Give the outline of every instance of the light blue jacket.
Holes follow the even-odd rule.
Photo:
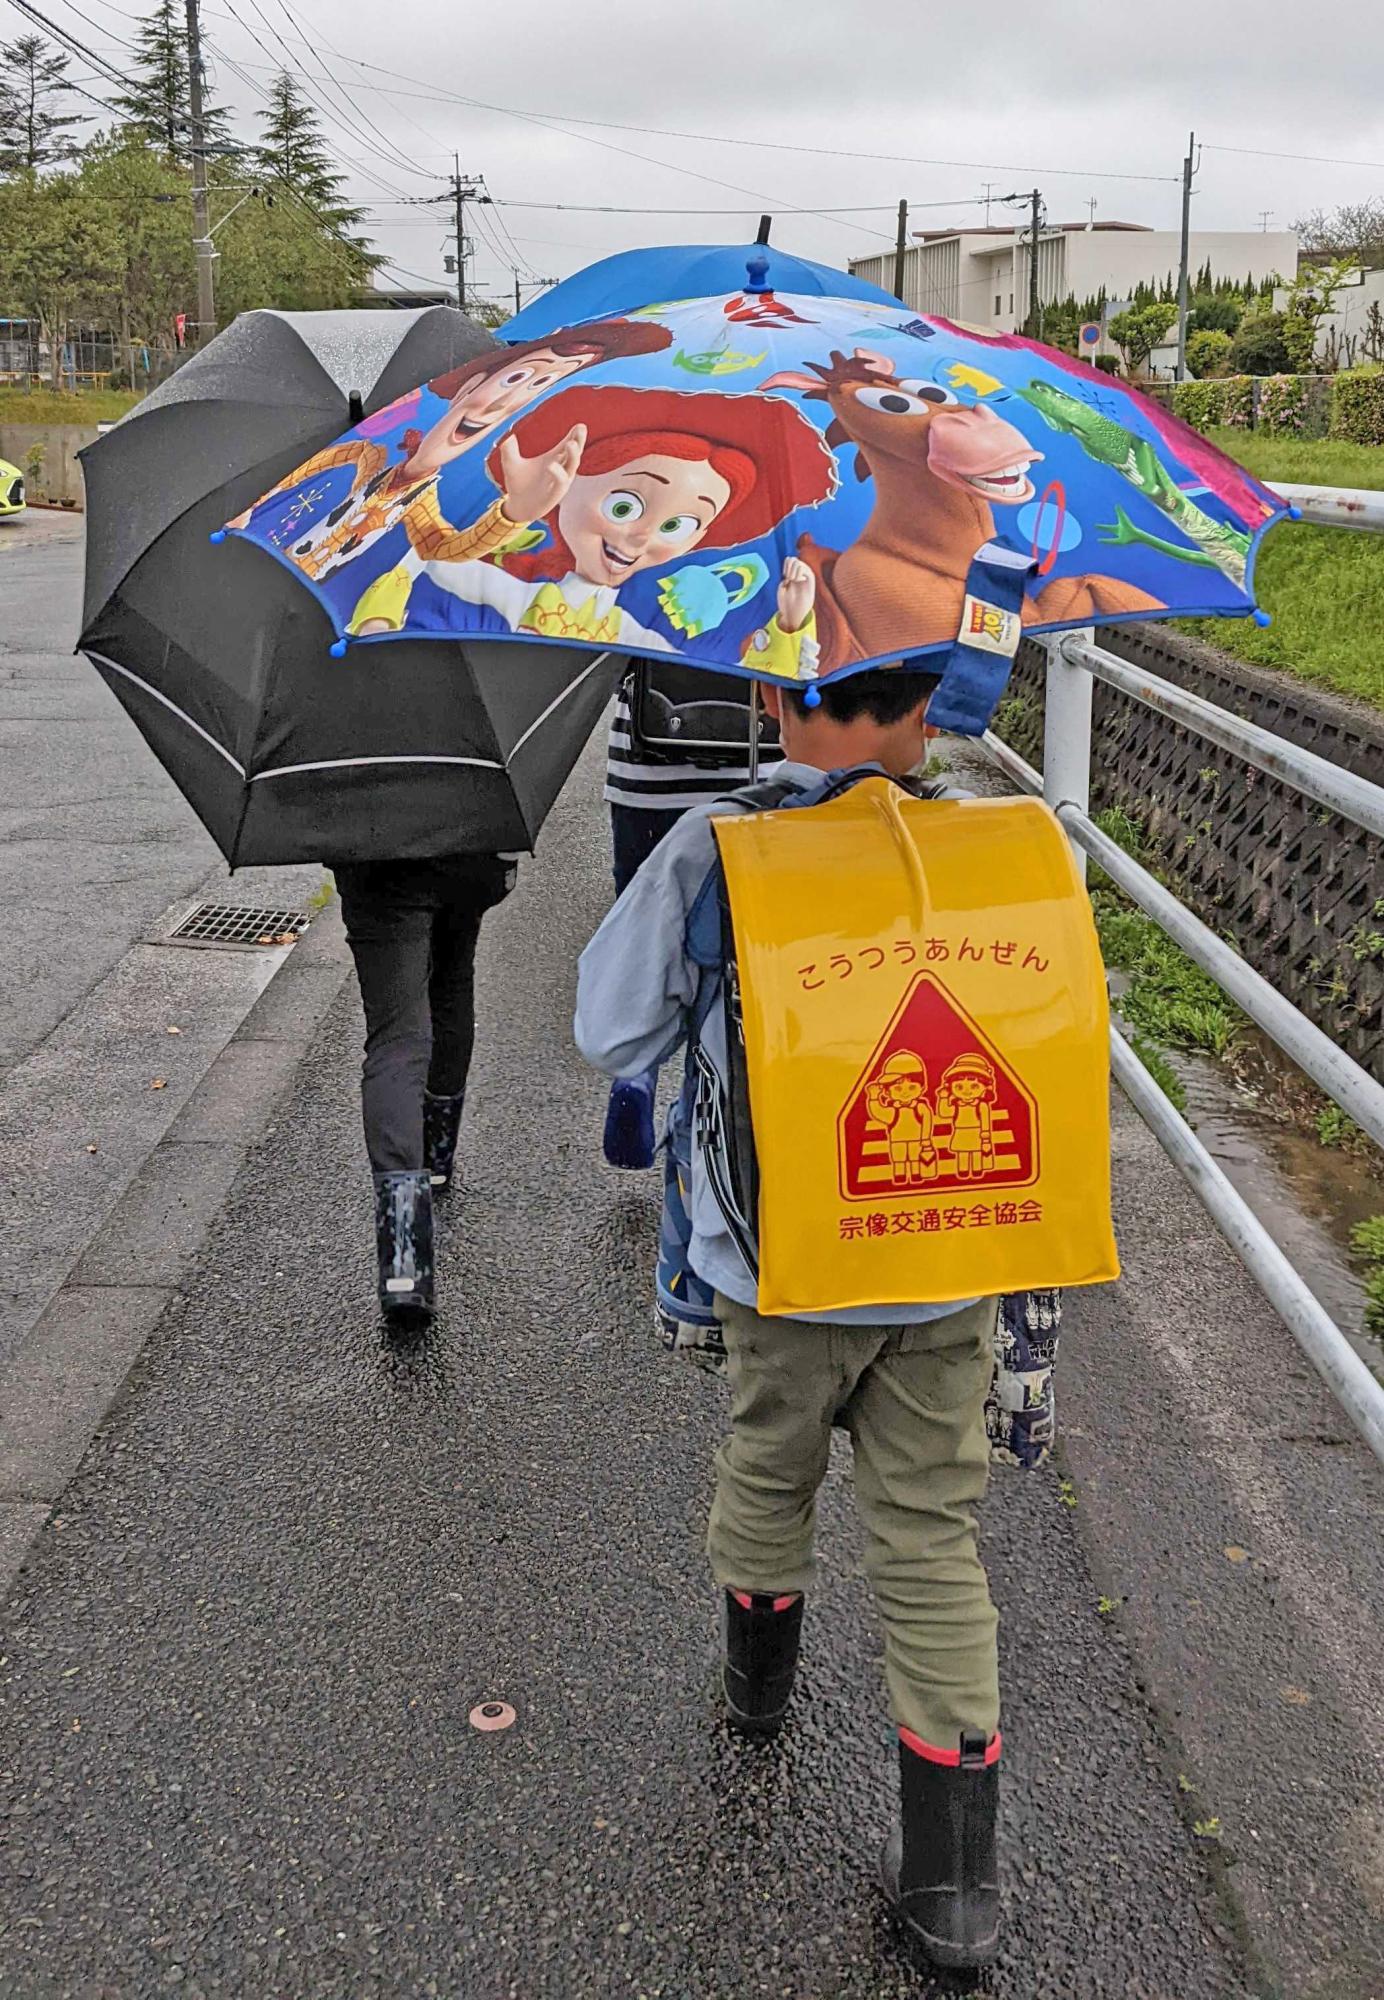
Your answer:
[[[641,867],[583,952],[579,965],[575,1037],[584,1058],[611,1077],[633,1077],[668,1059],[686,1039],[703,970],[688,953],[688,923],[693,905],[718,859],[710,818],[728,807],[718,802],[688,810]],[[726,1225],[710,1186],[695,1128],[692,1136],[689,1262],[702,1281],[743,1306],[756,1306],[757,1282]],[[861,1325],[920,1323],[961,1310],[970,1300],[857,1308],[809,1317],[833,1323]],[[701,1030],[701,1049],[725,1084],[727,1063],[724,1008],[712,1003]],[[774,769],[773,780],[806,788],[822,784],[825,774],[810,766],[785,760]]]

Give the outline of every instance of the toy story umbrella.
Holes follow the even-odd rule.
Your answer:
[[[501,336],[509,342],[530,340],[586,319],[628,314],[659,301],[717,296],[740,291],[749,272],[752,283],[784,294],[834,296],[902,309],[893,296],[864,279],[766,245],[731,246],[671,245],[624,251],[590,265],[540,294],[505,325]]]
[[[335,633],[293,575],[245,545],[208,546],[223,521],[305,463],[311,470],[277,520],[280,534],[335,508],[362,468],[383,523],[432,486],[449,458],[484,441],[538,389],[616,353],[635,353],[667,339],[653,326],[601,327],[546,344],[540,370],[453,309],[244,315],[83,455],[88,498],[86,599],[80,644],[233,864],[318,858],[375,859],[528,847],[607,698],[617,670],[595,648],[518,652],[488,643],[399,645],[368,675],[344,674],[329,652]],[[352,418],[360,420],[344,456],[329,449]],[[408,467],[380,493],[381,471]]]
[[[446,406],[437,387],[341,440],[329,479],[321,459],[281,483],[235,530],[293,571],[332,621],[343,686],[384,670],[392,646],[438,640],[527,644],[516,677],[546,648],[601,648],[636,656],[665,652],[688,664],[799,685],[905,658],[943,673],[931,715],[940,727],[979,734],[1003,689],[1021,634],[1132,619],[1250,613],[1257,544],[1284,504],[1231,460],[1138,392],[1038,344],[867,300],[771,292],[756,272],[742,292],[639,308],[623,323],[647,335],[572,375],[563,358],[583,329],[566,328],[510,350],[533,392],[492,436],[449,457],[399,512],[382,515],[375,497],[394,483],[409,488],[417,428],[466,430],[466,396]]]

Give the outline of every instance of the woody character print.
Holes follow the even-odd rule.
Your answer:
[[[437,489],[442,469],[483,441],[539,393],[600,362],[659,352],[670,344],[672,336],[664,327],[613,319],[562,332],[512,348],[498,348],[428,383],[430,391],[447,402],[445,413],[426,432],[410,428],[402,439],[403,458],[391,462],[391,446],[358,433],[335,443],[298,468],[257,505],[264,506],[290,492],[300,493],[326,475],[349,465],[354,473],[347,493],[320,522],[312,522],[288,552],[310,580],[320,583],[400,524],[419,560],[464,560],[473,552],[469,529],[458,530],[441,514]],[[255,510],[249,510],[229,525],[243,529]]]
[[[668,637],[643,625],[619,601],[623,585],[642,571],[676,564],[700,547],[724,549],[760,540],[794,510],[820,503],[836,490],[835,459],[817,427],[781,399],[592,385],[565,390],[519,419],[486,460],[499,496],[466,533],[466,555],[427,557],[415,550],[362,597],[348,629],[361,637],[397,630],[406,622],[413,588],[420,575],[456,599],[496,609],[514,631],[541,637],[667,652],[675,649]],[[816,674],[815,583],[807,566],[791,556],[782,566],[773,615],[745,646],[746,664],[787,679],[810,679]]]

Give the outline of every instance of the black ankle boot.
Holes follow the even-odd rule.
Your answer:
[[[432,1189],[428,1170],[385,1173],[374,1175],[379,1300],[382,1311],[390,1318],[418,1321],[432,1317],[434,1300]]]
[[[904,1925],[934,1964],[943,1967],[968,1967],[990,1963],[998,1943],[999,1899],[996,1836],[999,1738],[963,1732],[958,1749],[935,1750],[900,1732],[901,1825],[884,1848],[881,1871],[884,1889]]]
[[[725,1590],[725,1650],[723,1684],[729,1726],[741,1734],[769,1736],[778,1732],[787,1709],[797,1665],[804,1604],[801,1593],[777,1595]]]
[[[424,1093],[424,1154],[434,1190],[446,1190],[461,1178],[453,1169],[465,1098],[463,1093],[453,1096],[440,1096]]]

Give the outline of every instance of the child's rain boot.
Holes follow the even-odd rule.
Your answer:
[[[379,1302],[384,1315],[393,1321],[419,1325],[432,1318],[434,1305],[432,1178],[426,1168],[420,1171],[392,1172],[374,1175]]]
[[[935,1965],[948,1968],[980,1966],[992,1961],[998,1944],[999,1900],[996,1830],[1000,1737],[963,1732],[956,1747],[940,1748],[926,1743],[907,1729],[900,1729],[901,1823],[882,1852],[881,1873],[884,1890],[905,1928]]]
[[[802,1593],[772,1594],[725,1590],[725,1643],[723,1682],[728,1724],[743,1735],[772,1736],[780,1729],[789,1703],[797,1665],[804,1606]]]

